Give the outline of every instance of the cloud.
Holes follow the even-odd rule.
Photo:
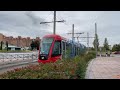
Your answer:
[[[85,32],[85,34],[81,36],[87,36],[87,32],[89,32],[90,36],[93,37],[95,33],[95,22],[97,22],[97,28],[100,44],[101,45],[103,45],[104,39],[104,38],[108,38],[109,43],[113,45],[114,44],[119,43],[120,38],[119,33],[120,35],[120,11],[57,11],[57,20],[64,20],[67,22],[63,23],[56,23],[56,33],[69,39],[71,39],[71,35],[69,35],[66,33],[72,32],[72,24],[76,25],[75,26],[75,32]],[[53,32],[53,23],[47,24],[40,24],[40,22],[47,21],[53,21],[53,11],[1,11],[0,14],[0,33],[2,33],[9,36],[16,36],[20,35],[25,37],[27,36],[34,37],[38,36],[42,37],[46,34],[52,34]],[[90,46],[92,46],[93,39],[90,39]],[[86,41],[86,39],[82,39],[80,40]],[[87,42],[80,42],[85,44]]]
[[[34,12],[28,11],[23,12],[25,11],[2,11],[0,13],[0,33],[1,33],[11,36],[16,36],[20,35],[21,36],[25,36],[23,37],[28,36],[32,37],[41,36],[41,37],[46,33],[52,33],[47,30],[48,28],[48,26],[46,25],[40,25],[40,22],[44,21],[44,18],[41,18],[35,15]]]

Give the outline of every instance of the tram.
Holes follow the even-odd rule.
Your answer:
[[[64,58],[69,58],[74,57],[78,55],[79,55],[79,54],[84,52],[86,48],[85,46],[79,43],[76,43],[72,41],[60,36],[61,35],[55,35],[51,34],[53,35],[45,35],[42,39],[39,50],[38,61],[39,63],[43,63],[56,62],[58,60],[60,60]]]

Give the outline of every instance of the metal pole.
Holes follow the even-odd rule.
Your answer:
[[[95,44],[96,48],[96,58],[97,56],[97,23],[95,23],[95,42],[96,46]]]
[[[56,11],[54,11],[54,24],[53,22],[54,25],[53,30],[53,34],[56,34]]]
[[[87,40],[88,52],[89,50],[89,33],[87,31]]]
[[[24,53],[23,55],[23,61],[24,59]]]
[[[74,44],[73,46],[74,40],[74,23],[72,26],[72,55],[74,58]]]
[[[72,26],[72,41],[74,41],[74,23]]]
[[[65,43],[65,60],[66,58],[66,41]]]

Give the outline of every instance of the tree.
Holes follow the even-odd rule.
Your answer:
[[[38,51],[39,49],[40,41],[39,40],[35,40],[34,42],[35,48],[37,48]]]
[[[93,42],[94,49],[95,48],[97,47],[97,51],[99,48],[99,41],[97,33],[95,36],[96,37]],[[96,45],[97,45],[97,46],[96,47]]]
[[[31,42],[31,48],[32,50],[35,49],[39,50],[40,41],[39,40],[35,40]]]
[[[104,48],[106,51],[109,50],[109,46],[107,38],[105,38],[104,43]]]
[[[6,41],[6,48],[8,52],[8,41]]]
[[[115,51],[120,51],[120,44],[115,44],[116,45],[113,45],[112,49],[113,53]]]
[[[34,43],[34,41],[32,41],[30,45],[31,46],[31,50],[33,50],[35,46]]]
[[[0,51],[1,50],[2,50],[3,45],[3,41],[1,41]]]

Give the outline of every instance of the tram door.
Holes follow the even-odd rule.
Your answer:
[[[61,41],[55,41],[54,48],[53,47],[52,57],[61,55]]]
[[[62,59],[65,59],[66,57],[66,42],[64,41],[62,41]]]

